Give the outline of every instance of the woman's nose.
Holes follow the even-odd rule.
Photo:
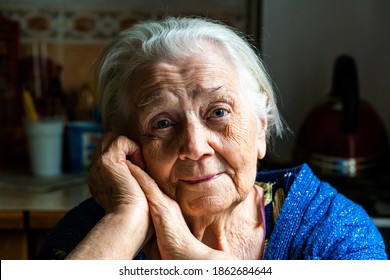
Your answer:
[[[190,159],[191,160],[198,160],[205,156],[212,155],[214,154],[214,149],[210,145],[210,131],[203,125],[199,122],[195,121],[190,121],[186,123],[182,129],[181,145],[179,153],[179,158],[182,160]]]

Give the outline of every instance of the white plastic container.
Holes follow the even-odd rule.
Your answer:
[[[43,119],[45,120],[33,121],[26,121],[26,128],[30,160],[32,173],[36,176],[42,177],[57,176],[62,173],[62,161],[63,139],[64,123],[62,119]]]

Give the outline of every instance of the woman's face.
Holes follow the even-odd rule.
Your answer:
[[[138,72],[131,86],[134,93],[132,109],[138,124],[137,132],[134,138],[141,145],[148,174],[154,179],[165,194],[177,201],[185,215],[194,216],[208,215],[227,211],[243,200],[252,189],[256,174],[257,158],[262,158],[265,153],[265,121],[257,118],[246,95],[239,86],[236,72],[228,58],[221,53],[210,51],[184,60],[171,62],[164,61],[154,63]]]

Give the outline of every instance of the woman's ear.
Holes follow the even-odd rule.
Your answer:
[[[257,156],[260,160],[264,158],[266,154],[266,138],[267,124],[267,120],[264,118],[257,118],[257,128],[258,132],[257,139]]]

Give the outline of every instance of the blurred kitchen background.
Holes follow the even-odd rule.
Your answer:
[[[95,72],[104,48],[119,31],[139,21],[171,15],[191,16],[200,15],[220,20],[251,36],[275,85],[280,111],[292,131],[282,139],[275,139],[265,160],[258,164],[265,169],[291,166],[308,161],[321,177],[331,182],[342,192],[365,207],[388,239],[390,234],[390,177],[388,170],[388,133],[390,129],[389,91],[390,43],[390,2],[385,0],[197,0],[82,0],[0,0],[0,258],[33,258],[47,232],[64,213],[89,195],[85,180],[85,170],[74,172],[69,162],[69,141],[64,137],[62,174],[54,178],[41,178],[31,175],[24,123],[26,113],[23,104],[23,90],[28,90],[40,115],[45,116],[63,116],[67,123],[77,122],[100,123],[95,80]],[[341,57],[348,59],[336,71],[336,60]]]

